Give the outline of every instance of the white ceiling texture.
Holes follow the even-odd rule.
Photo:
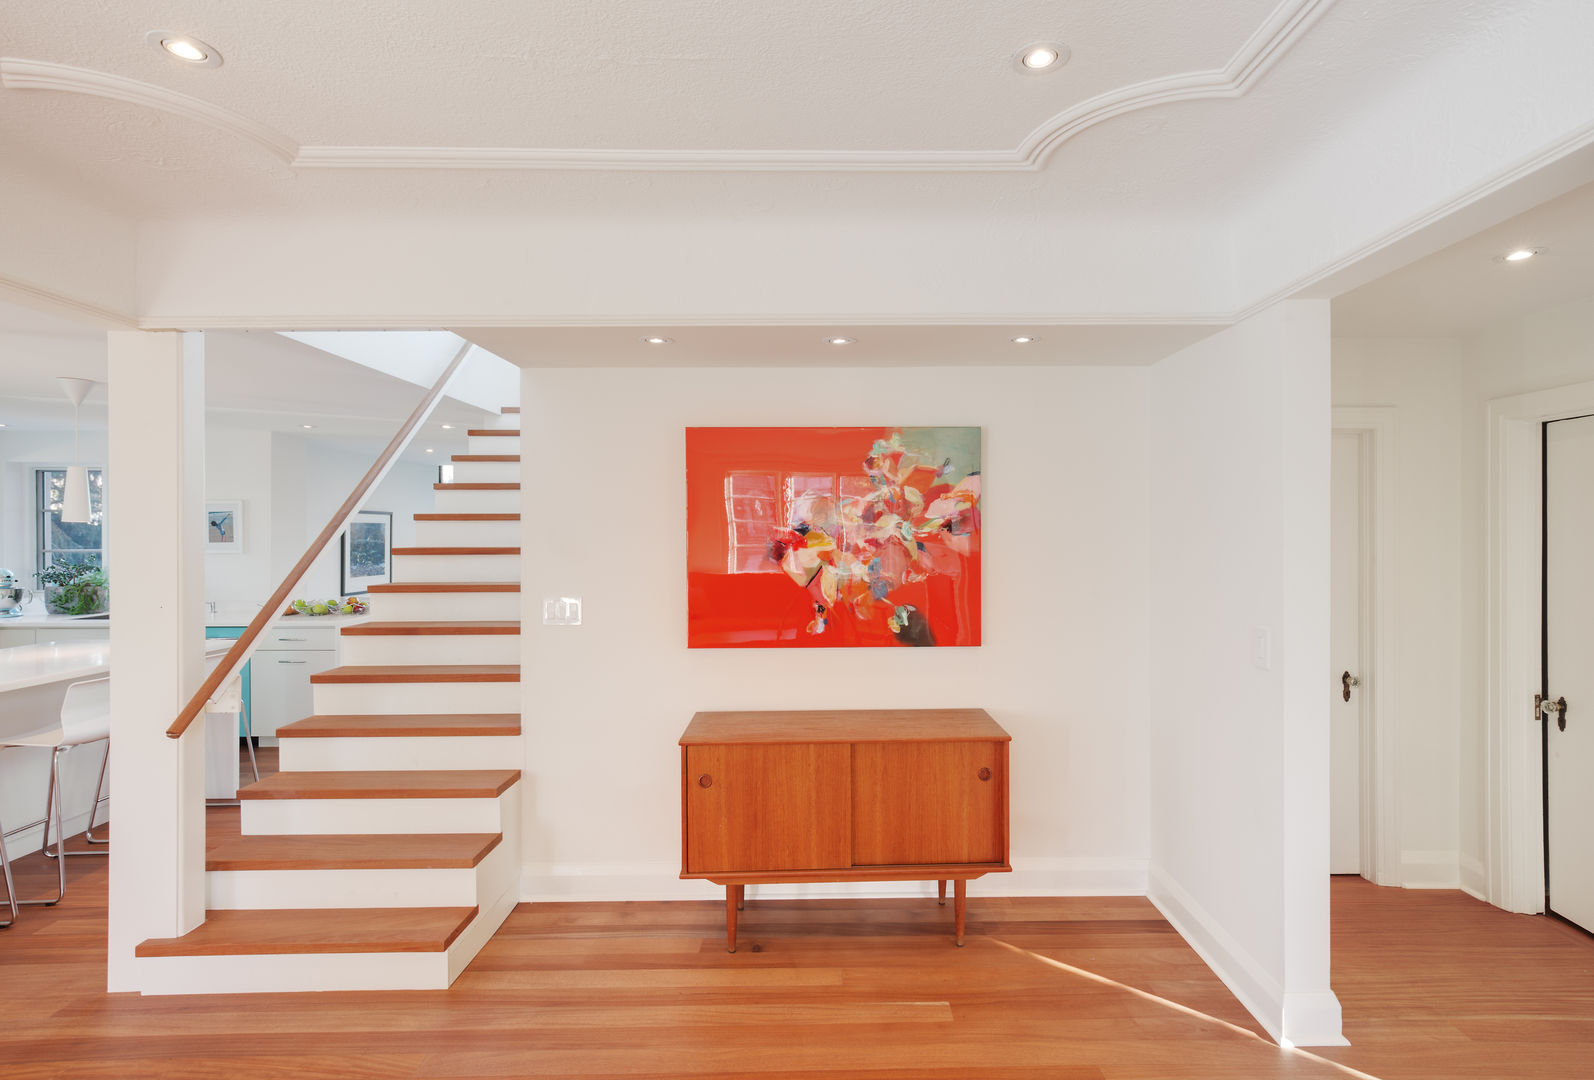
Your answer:
[[[158,328],[303,329],[449,327],[519,363],[658,363],[641,336],[672,336],[670,363],[834,363],[825,335],[857,336],[859,363],[1148,363],[1285,295],[1335,295],[1594,177],[1594,72],[1581,46],[1594,35],[1594,5],[1582,0],[1049,0],[826,0],[780,5],[694,0],[459,0],[443,5],[285,0],[246,5],[210,0],[130,0],[112,5],[0,0],[0,293],[103,323]],[[221,50],[221,67],[186,67],[145,43],[154,28],[193,34]],[[1037,40],[1067,44],[1068,63],[1042,74],[1022,72],[1014,56]],[[1019,360],[1010,337],[1037,337]]]

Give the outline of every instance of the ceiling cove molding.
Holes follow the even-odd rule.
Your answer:
[[[346,330],[443,330],[483,328],[548,328],[555,329],[679,327],[816,327],[850,329],[905,326],[982,326],[1019,328],[1099,326],[1112,327],[1226,327],[1234,321],[1230,316],[1206,313],[1187,315],[1157,315],[1141,314],[1074,316],[1052,314],[980,315],[865,315],[853,314],[825,316],[670,315],[647,319],[634,317],[578,316],[532,318],[516,314],[489,316],[478,314],[449,316],[402,314],[387,316],[280,315],[273,316],[149,315],[138,318],[137,328],[148,331],[177,330],[258,330],[293,331]]]
[[[94,96],[154,109],[203,123],[258,144],[285,162],[292,163],[299,152],[299,144],[285,134],[233,111],[172,90],[116,75],[62,64],[16,58],[0,58],[0,85],[7,89],[53,90]]]
[[[65,294],[41,288],[19,279],[0,274],[0,298],[14,301],[24,306],[46,311],[111,329],[138,329],[138,321],[134,316],[80,300]]]
[[[173,91],[118,76],[41,61],[0,58],[0,86],[17,89],[48,89],[88,94],[134,103],[193,119],[254,141],[294,167],[324,169],[576,170],[742,172],[983,172],[1038,171],[1061,144],[1087,128],[1126,113],[1171,102],[1239,97],[1252,88],[1332,4],[1335,0],[1282,0],[1223,68],[1159,77],[1095,96],[1044,121],[1013,150],[851,151],[564,149],[500,147],[302,146],[286,135],[234,112]]]

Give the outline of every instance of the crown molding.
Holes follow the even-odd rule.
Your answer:
[[[45,89],[88,94],[157,109],[204,123],[254,142],[297,169],[579,170],[741,172],[1020,172],[1041,170],[1057,148],[1076,134],[1116,116],[1172,102],[1239,97],[1248,91],[1306,32],[1335,0],[1282,0],[1223,68],[1155,78],[1098,95],[1051,117],[1028,134],[1015,149],[983,151],[851,151],[563,149],[500,147],[303,146],[287,135],[233,111],[161,87],[105,73],[53,63],[10,58],[0,59],[0,85],[10,89]]]
[[[382,316],[280,315],[227,316],[201,315],[145,315],[137,319],[137,329],[149,331],[174,330],[252,330],[293,331],[350,330],[443,330],[485,328],[542,328],[555,329],[685,327],[811,327],[851,329],[872,327],[917,326],[1073,327],[1092,326],[1115,327],[1226,327],[1234,321],[1230,316],[1210,313],[1182,315],[1129,314],[1081,315],[1036,314],[990,315],[863,315],[859,314],[771,316],[724,315],[590,316],[527,317],[522,314],[419,315],[407,313]]]
[[[7,89],[53,90],[94,96],[161,111],[200,122],[258,144],[285,162],[292,163],[299,151],[299,144],[288,136],[270,127],[231,110],[176,91],[113,74],[51,62],[6,57],[0,59],[0,85]]]
[[[0,274],[0,297],[26,306],[101,326],[108,329],[138,329],[139,321],[132,315],[89,303],[59,292],[42,288],[19,279]]]

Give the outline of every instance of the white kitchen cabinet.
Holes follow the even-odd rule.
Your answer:
[[[7,648],[36,644],[36,631],[28,628],[6,627],[0,627],[0,648]]]
[[[35,631],[36,644],[61,644],[100,640],[109,640],[110,634],[108,626],[91,627],[75,626],[71,627],[44,627]]]
[[[251,717],[253,733],[266,745],[276,745],[275,734],[278,728],[314,714],[310,676],[338,666],[337,629],[329,627],[273,626],[264,633],[251,665]]]

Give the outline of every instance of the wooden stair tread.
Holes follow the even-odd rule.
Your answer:
[[[341,628],[344,636],[416,636],[492,635],[499,636],[518,635],[521,631],[521,623],[517,620],[396,621],[366,622]]]
[[[468,869],[476,866],[502,841],[502,834],[457,834],[284,835],[242,835],[220,842],[207,852],[206,870],[217,871],[356,869]]]
[[[418,513],[413,515],[414,520],[419,521],[519,521],[522,516],[518,513]]]
[[[433,770],[349,771],[285,772],[270,775],[237,790],[239,800],[455,798],[496,798],[520,779],[519,770]]]
[[[422,665],[343,665],[310,675],[311,684],[362,683],[443,683],[520,682],[520,668],[519,664],[505,665],[454,664]]]
[[[521,485],[517,482],[476,482],[444,483],[438,482],[433,485],[434,490],[441,491],[499,491],[520,490]]]
[[[151,938],[136,946],[135,955],[142,957],[254,955],[320,953],[444,952],[475,917],[479,908],[430,908],[239,910],[208,910],[205,923],[180,938]]]
[[[367,592],[374,593],[457,592],[521,592],[520,582],[405,582],[403,583],[382,583],[370,585]]]
[[[505,406],[507,407],[502,407],[500,411],[502,415],[519,414],[521,413],[521,407],[517,406]]]
[[[426,556],[441,555],[521,555],[521,547],[450,546],[434,547],[396,547],[391,549],[392,555]]]
[[[485,454],[464,454],[460,455],[451,455],[451,462],[487,462],[518,463],[522,460],[519,454],[505,454],[501,455]]]
[[[277,738],[396,737],[513,736],[521,734],[521,715],[513,713],[499,714],[404,714],[316,715],[279,727]]]
[[[518,437],[522,434],[520,428],[512,429],[467,429],[467,435],[473,437]]]

